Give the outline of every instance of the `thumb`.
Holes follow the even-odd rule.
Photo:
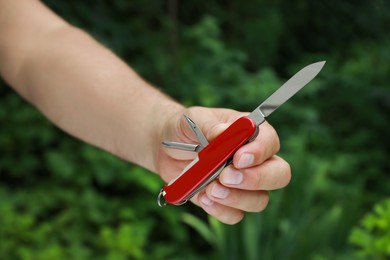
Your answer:
[[[196,125],[206,138],[209,143],[214,139],[226,129],[230,125],[223,122],[218,121],[218,119],[214,117],[209,118],[203,117],[196,117],[192,118],[190,117],[191,121],[196,124]],[[198,142],[196,135],[193,131],[194,130],[190,127],[183,116],[179,125],[179,131],[178,131],[181,135],[181,139],[186,141],[193,142]]]
[[[205,125],[202,130],[206,137],[209,142],[210,142],[213,140],[224,131],[228,128],[229,124],[225,123],[215,123],[215,122],[211,125]]]

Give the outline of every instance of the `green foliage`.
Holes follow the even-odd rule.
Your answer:
[[[0,259],[161,259],[172,256],[181,255],[179,249],[186,248],[185,252],[192,252],[187,243],[190,238],[183,223],[180,222],[180,208],[173,208],[169,211],[163,211],[155,204],[156,193],[163,183],[159,177],[140,168],[124,162],[107,153],[73,139],[55,128],[34,109],[14,94],[8,93],[1,97],[2,112],[0,118],[2,133],[0,140],[0,174],[1,178],[0,193]],[[13,116],[9,116],[10,111],[19,111]],[[170,233],[170,228],[178,229],[178,232]],[[180,241],[173,245],[169,241]],[[167,223],[161,227],[160,222]]]
[[[186,1],[151,2],[122,0],[70,1],[45,0],[47,4],[71,23],[86,30],[130,64],[145,78],[178,100],[188,105],[220,106],[249,112],[289,77],[304,65],[320,60],[327,60],[325,68],[313,82],[268,119],[279,133],[282,146],[281,155],[292,165],[293,179],[288,187],[270,193],[270,204],[262,214],[248,214],[242,223],[235,226],[225,226],[193,206],[157,208],[155,200],[162,183],[158,176],[122,161],[107,153],[73,139],[57,129],[34,109],[4,86],[0,86],[0,259],[268,259],[354,259],[356,251],[361,257],[383,258],[388,257],[388,201],[378,204],[373,212],[367,213],[376,202],[388,196],[389,146],[388,126],[390,110],[389,66],[390,52],[389,1],[356,1],[352,3],[336,1],[276,1],[252,0],[244,2]]]
[[[366,214],[361,221],[359,226],[354,228],[351,233],[349,241],[358,247],[356,250],[356,254],[359,258],[366,259],[388,259],[390,256],[390,198],[376,204],[375,205],[372,211]]]
[[[245,259],[317,259],[348,258],[349,250],[345,245],[350,230],[356,222],[356,216],[362,204],[359,185],[348,187],[331,178],[332,171],[336,170],[342,173],[345,167],[353,167],[357,163],[348,155],[342,155],[338,158],[321,156],[315,153],[307,153],[308,143],[304,136],[298,136],[290,139],[285,148],[291,152],[284,152],[283,157],[290,161],[293,169],[294,176],[291,184],[285,189],[272,192],[269,206],[262,214],[248,214],[242,223],[233,227],[224,227],[224,236],[211,236],[203,231],[208,229],[211,234],[216,234],[214,225],[208,224],[209,228],[204,227],[205,223],[201,223],[186,221],[198,231],[213,246],[221,259],[237,259],[241,257]],[[224,245],[221,251],[220,245]]]

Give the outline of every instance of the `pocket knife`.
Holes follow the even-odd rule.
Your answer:
[[[162,188],[158,196],[157,201],[159,206],[165,206],[167,203],[175,205],[182,205],[190,199],[216,178],[231,161],[236,151],[242,146],[256,138],[259,131],[259,127],[272,112],[294,95],[309,82],[320,72],[326,61],[321,61],[308,65],[299,71],[247,116],[240,117],[210,143],[208,141],[201,131],[191,119],[184,115],[186,121],[198,139],[199,144],[189,144],[171,141],[165,141],[162,143],[164,147],[197,152],[197,156],[192,162],[187,165],[179,176],[171,181]]]

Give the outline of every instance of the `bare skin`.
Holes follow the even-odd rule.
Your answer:
[[[168,97],[146,82],[119,58],[84,32],[70,25],[47,8],[39,0],[0,0],[0,34],[8,37],[0,37],[0,74],[11,87],[39,110],[56,125],[77,138],[110,152],[123,159],[139,165],[159,174],[163,180],[168,181],[177,176],[195,155],[165,150],[160,145],[161,141],[167,139],[188,142],[196,141],[182,118],[184,113],[190,116],[202,130],[210,142],[232,122],[244,114],[235,110],[198,107],[185,107]],[[260,134],[254,141],[244,146],[235,154],[232,165],[226,168],[221,174],[219,180],[212,183],[203,191],[191,200],[202,208],[208,213],[226,224],[235,224],[243,218],[245,212],[258,212],[263,210],[268,202],[268,191],[284,187],[290,182],[291,172],[288,163],[276,155],[280,146],[277,134],[270,124],[265,123],[260,126]]]

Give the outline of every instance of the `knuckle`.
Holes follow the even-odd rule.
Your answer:
[[[268,131],[268,135],[270,139],[273,146],[273,152],[275,153],[279,152],[281,147],[280,146],[280,140],[278,135],[277,132],[273,126],[268,123],[268,124],[265,125],[267,126],[266,128]]]
[[[260,212],[264,210],[267,206],[269,201],[269,193],[266,191],[260,191],[255,202],[251,211],[252,212]]]
[[[240,211],[238,211],[234,214],[233,214],[223,217],[225,218],[219,219],[224,223],[229,225],[233,225],[239,223],[244,217],[244,212]]]
[[[217,219],[223,223],[230,225],[232,225],[236,224],[242,220],[244,216],[244,212],[241,210],[235,208],[231,208],[220,204],[216,202],[210,207],[204,208],[203,208],[207,213]]]
[[[233,225],[236,224],[242,220],[244,216],[244,212],[238,209],[230,209],[232,208],[227,209],[223,205],[222,207],[220,206],[221,207],[216,207],[216,208],[213,214],[210,215],[212,215],[220,221],[224,223],[229,225]]]
[[[236,190],[237,191],[233,192],[232,196],[229,197],[229,201],[230,205],[234,205],[234,207],[239,207],[240,204],[246,199],[242,191]]]
[[[262,171],[257,171],[252,175],[253,181],[249,182],[248,181],[249,189],[254,190],[260,190],[263,185],[264,179],[264,175],[260,172]]]
[[[284,160],[281,160],[281,179],[281,186],[284,187],[288,185],[291,179],[291,167],[289,163]]]
[[[275,129],[272,126],[272,137],[274,141],[274,152],[275,154],[280,151],[281,146],[280,144],[280,140],[278,135]]]

